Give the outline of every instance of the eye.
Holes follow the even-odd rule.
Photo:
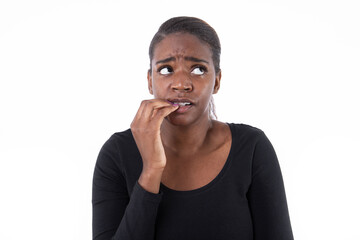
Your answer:
[[[162,67],[157,71],[162,75],[168,75],[172,73],[173,71],[173,69],[171,67],[167,66],[163,67]]]
[[[197,75],[202,75],[206,72],[206,68],[199,66],[197,67],[195,67],[192,71],[191,73]]]

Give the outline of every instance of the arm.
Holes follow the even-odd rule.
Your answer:
[[[119,166],[120,161],[114,139],[110,138],[103,146],[99,154],[95,168],[93,180],[93,239],[99,240],[122,239],[120,240],[134,239],[149,240],[154,238],[154,232],[158,206],[162,198],[162,194],[155,194],[145,190],[136,182],[130,197],[129,195],[125,179]]]
[[[100,152],[95,169],[93,184],[93,239],[134,240],[150,240],[154,239],[157,210],[162,197],[159,192],[161,177],[166,164],[166,158],[160,135],[160,126],[165,117],[178,108],[165,101],[155,99],[153,100],[143,101],[131,125],[132,134],[142,158],[143,164],[142,172],[130,196],[125,180],[123,172],[124,170],[121,166],[121,162],[126,160],[131,161],[131,159],[120,159],[119,151],[114,141],[109,140],[103,147]],[[129,151],[125,145],[122,149]]]
[[[263,132],[261,134],[254,149],[252,172],[252,182],[248,194],[250,209],[252,215],[254,234],[254,240],[292,240],[293,238],[287,205],[284,186],[280,168],[276,154],[270,142]]]

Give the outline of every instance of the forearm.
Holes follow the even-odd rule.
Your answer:
[[[155,223],[156,221],[158,208],[162,198],[162,194],[155,194],[147,191],[140,186],[137,182],[134,187],[133,192],[128,205],[126,208],[125,213],[117,230],[115,236],[111,239],[116,240],[128,239],[137,240],[153,240],[155,235]]]
[[[131,177],[132,172],[127,173],[124,169],[121,164],[124,159],[119,158],[119,147],[131,150],[131,146],[125,144],[130,141],[118,143],[118,139],[122,139],[128,137],[128,132],[118,134],[107,141],[104,145],[99,154],[95,168],[93,182],[93,239],[100,240],[120,239],[123,240],[129,239],[154,240],[155,226],[157,216],[158,208],[162,198],[162,194],[155,194],[148,191],[139,185],[138,180]],[[153,175],[149,175],[144,173],[144,180],[151,180]],[[134,170],[140,165],[136,164],[130,169]],[[151,184],[155,181],[149,181]],[[159,175],[156,179],[160,179]],[[148,185],[144,184],[145,188]]]

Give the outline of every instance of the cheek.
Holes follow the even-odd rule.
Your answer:
[[[198,92],[197,90],[197,95],[200,96],[202,104],[205,108],[207,106],[209,101],[210,101],[211,97],[213,94],[213,90],[214,84],[212,83],[207,82],[207,84],[205,84],[197,86]]]
[[[163,83],[159,83],[162,81],[153,81],[152,84],[152,88],[154,97],[157,98],[162,98],[160,97],[165,96],[166,88],[165,84]]]
[[[201,94],[210,95],[214,92],[213,91],[215,84],[215,80],[213,79],[209,79],[205,80],[204,78],[204,80],[197,88],[203,93]]]

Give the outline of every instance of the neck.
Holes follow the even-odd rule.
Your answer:
[[[192,154],[196,152],[203,147],[206,142],[208,134],[212,127],[212,119],[206,118],[191,125],[183,126],[177,126],[172,124],[166,120],[162,123],[161,128],[161,136],[164,147],[170,150],[178,155],[185,155]]]

